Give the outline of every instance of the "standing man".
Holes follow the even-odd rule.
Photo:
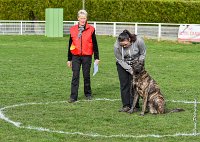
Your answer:
[[[90,77],[90,72],[92,60],[92,56],[94,52],[94,63],[98,65],[100,60],[99,59],[99,55],[98,46],[96,38],[95,31],[94,27],[88,24],[87,21],[87,12],[84,10],[80,10],[77,15],[78,21],[79,21],[77,25],[72,26],[70,29],[70,35],[68,51],[68,59],[67,66],[72,68],[73,76],[72,75],[71,88],[71,93],[70,98],[68,102],[71,103],[77,101],[78,97],[79,80],[80,76],[80,69],[82,65],[82,67],[84,82],[84,94],[87,100],[91,100],[92,98],[91,86]]]

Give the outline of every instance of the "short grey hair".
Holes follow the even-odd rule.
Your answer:
[[[88,13],[87,14],[86,10],[79,10],[77,16],[80,17],[80,15],[83,15],[87,17]]]

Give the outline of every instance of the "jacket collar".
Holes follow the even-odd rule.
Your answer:
[[[84,27],[85,30],[89,28],[90,26],[86,21],[86,23]],[[77,26],[79,27],[79,23]]]

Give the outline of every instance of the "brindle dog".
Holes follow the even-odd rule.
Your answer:
[[[133,87],[135,87],[136,91],[135,95],[134,96],[133,105],[132,107],[129,111],[129,113],[133,113],[137,101],[139,96],[141,96],[143,100],[142,113],[141,111],[140,115],[144,115],[147,110],[148,109],[150,113],[155,114],[161,114],[165,112],[165,100],[162,94],[158,85],[155,80],[151,77],[145,69],[144,67],[144,63],[140,63],[138,60],[137,62],[133,64]]]

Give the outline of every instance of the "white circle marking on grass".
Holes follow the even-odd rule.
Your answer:
[[[186,136],[199,136],[200,134],[200,133],[179,133],[163,135],[155,134],[137,135],[117,134],[119,135],[103,135],[96,133],[92,133],[74,132],[69,132],[56,130],[52,130],[47,128],[31,126],[22,126],[22,123],[20,122],[16,122],[12,120],[5,116],[6,115],[2,112],[5,110],[11,108],[20,107],[18,106],[35,105],[39,105],[59,103],[66,103],[66,101],[58,101],[54,102],[49,102],[29,103],[25,103],[8,106],[1,108],[0,109],[0,119],[2,119],[9,123],[10,123],[15,126],[19,128],[23,128],[33,130],[47,132],[53,133],[57,133],[71,135],[79,135],[93,137],[111,138],[118,138],[116,137],[125,138],[138,138],[153,137],[158,138],[165,137],[169,137]],[[120,99],[114,99],[102,98],[99,98],[95,99],[92,100],[96,101],[115,101]],[[173,100],[168,102],[183,103],[194,104],[194,101],[177,101]],[[196,102],[199,103],[200,103],[200,102]],[[77,102],[79,102],[78,100]]]

